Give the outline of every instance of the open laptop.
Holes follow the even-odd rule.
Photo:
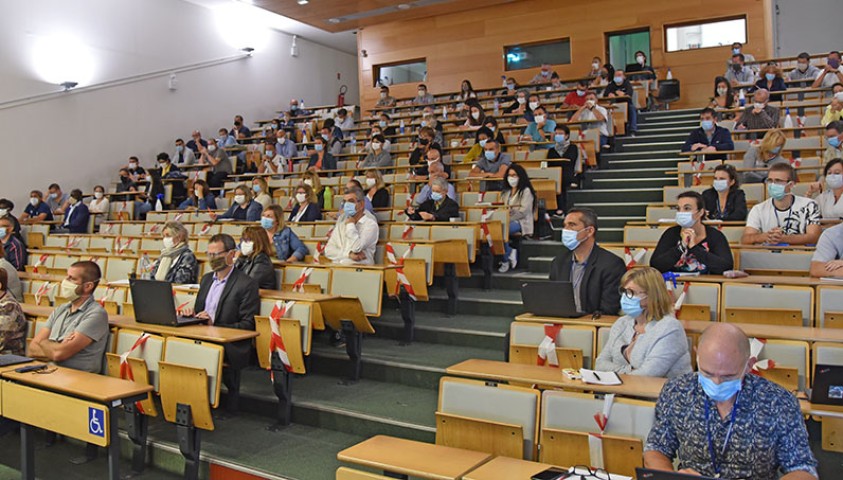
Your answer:
[[[813,383],[813,387],[810,391],[809,395],[811,403],[825,405],[843,405],[843,366],[817,364],[814,370]]]
[[[636,470],[636,479],[639,480],[715,480],[710,477],[692,475],[681,473],[668,471],[654,470],[637,467]]]
[[[185,326],[205,323],[206,320],[189,317],[177,316],[176,309],[171,283],[165,281],[130,279],[129,283],[132,295],[135,318],[138,323],[155,324],[173,326]]]
[[[573,284],[569,282],[546,281],[524,282],[521,287],[522,302],[527,311],[537,316],[574,318],[586,315],[586,313],[577,311],[574,297]]]
[[[0,355],[0,367],[10,366],[13,365],[25,363],[33,361],[33,359],[28,357],[11,354]]]

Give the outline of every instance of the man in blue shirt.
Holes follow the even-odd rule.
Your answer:
[[[660,394],[655,411],[655,421],[644,448],[644,463],[647,468],[674,471],[673,460],[678,459],[679,472],[720,478],[766,480],[803,480],[818,479],[817,462],[809,446],[807,430],[796,397],[785,389],[759,376],[748,374],[754,360],[750,358],[750,343],[742,330],[731,323],[715,323],[704,331],[699,341],[697,361],[698,372],[685,374],[668,381]]]
[[[53,221],[53,217],[52,212],[48,205],[43,200],[43,193],[37,189],[30,192],[30,201],[20,218],[20,222],[26,224],[40,223]]]
[[[734,144],[729,130],[716,125],[716,110],[707,107],[700,112],[700,127],[691,131],[687,140],[681,148],[681,152],[709,152],[734,150]],[[726,160],[726,154],[705,154],[706,160]]]

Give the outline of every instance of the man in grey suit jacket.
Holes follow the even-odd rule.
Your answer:
[[[620,280],[626,270],[624,262],[619,257],[596,245],[597,217],[592,210],[585,208],[574,208],[569,211],[564,220],[563,241],[567,249],[554,259],[551,266],[550,281],[569,281],[573,283],[576,306],[578,311],[589,313],[603,313],[609,315],[616,315],[620,309],[620,297],[619,288]]]
[[[223,327],[250,330],[255,330],[255,316],[259,313],[260,301],[258,284],[246,274],[234,267],[236,244],[233,238],[226,234],[217,234],[210,238],[207,250],[208,259],[212,272],[205,274],[201,280],[198,295],[193,309],[183,309],[183,315],[206,319],[210,324]],[[251,339],[225,344],[225,359],[228,365],[223,374],[222,380],[228,390],[227,410],[236,411],[238,407],[241,370],[248,365],[251,348]]]

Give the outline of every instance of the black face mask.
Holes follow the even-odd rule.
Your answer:
[[[425,138],[420,138],[419,140],[419,144],[423,146],[425,146],[429,144],[429,139]]]

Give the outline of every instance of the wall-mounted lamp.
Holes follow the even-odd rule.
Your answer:
[[[292,40],[290,51],[290,55],[293,57],[298,57],[299,53],[298,47],[297,44],[297,35],[293,35]]]

